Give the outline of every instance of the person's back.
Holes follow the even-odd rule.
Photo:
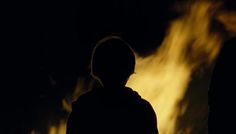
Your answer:
[[[97,133],[100,134],[123,134],[127,133],[128,134],[156,134],[157,132],[156,116],[151,106],[148,102],[144,100],[135,92],[129,88],[126,87],[114,90],[102,88],[98,88],[88,93],[81,96],[78,101],[73,104],[73,112],[70,117],[68,121],[68,134],[76,134],[74,133],[87,134]]]
[[[147,101],[143,99],[134,91],[131,88],[125,87],[125,85],[130,75],[133,73],[135,64],[135,58],[133,53],[131,49],[126,45],[124,41],[117,37],[113,37],[105,39],[101,42],[97,46],[94,50],[92,61],[92,75],[100,81],[102,86],[91,91],[83,95],[81,95],[77,101],[73,103],[72,112],[67,122],[67,134],[116,134],[158,134],[157,126],[157,122],[155,113],[151,105]],[[108,58],[106,59],[107,54],[110,55],[111,60],[110,62]],[[117,50],[117,53],[111,50]],[[120,57],[116,54],[120,53]],[[121,65],[121,62],[126,64]],[[120,61],[117,60],[121,57]],[[123,47],[117,46],[119,45]]]

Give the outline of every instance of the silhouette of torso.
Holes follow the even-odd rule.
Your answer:
[[[155,113],[152,108],[152,107],[147,101],[143,99],[135,92],[132,89],[125,87],[121,88],[113,89],[97,88],[81,96],[73,105],[73,110],[68,120],[67,125],[67,134],[112,134],[156,134],[158,133]]]

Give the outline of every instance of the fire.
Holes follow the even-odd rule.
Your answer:
[[[192,78],[193,73],[204,66],[210,66],[219,52],[222,40],[219,34],[210,32],[210,24],[213,13],[211,11],[215,8],[213,4],[209,2],[196,2],[191,5],[187,14],[171,23],[169,30],[161,46],[157,49],[155,53],[149,56],[144,58],[137,56],[136,74],[128,81],[128,85],[139,92],[143,98],[147,99],[152,105],[157,115],[160,134],[191,133],[195,131],[190,128],[186,128],[184,132],[179,132],[176,127],[177,118],[184,113],[188,105],[186,101],[183,107],[179,108],[178,104],[183,98],[188,89],[189,84]],[[208,111],[203,111],[207,114]],[[206,95],[208,90],[206,89]],[[206,104],[207,100],[205,100]]]
[[[219,13],[217,17],[217,18],[220,22],[224,24],[225,29],[233,35],[230,36],[236,36],[236,24],[235,26],[236,22],[236,12],[234,11],[223,11]]]
[[[65,134],[66,132],[66,122],[62,120],[59,124],[58,126],[52,126],[50,129],[48,134]]]
[[[66,134],[66,120],[63,119],[61,120],[60,121],[57,125],[49,125],[48,133],[46,134]],[[42,134],[42,132],[41,131],[33,130],[32,129],[31,134]]]
[[[158,123],[158,127],[160,134],[176,134],[180,133],[189,134],[196,130],[191,127],[192,124],[184,126],[185,128],[181,131],[177,129],[178,117],[184,115],[189,105],[187,101],[184,101],[182,108],[178,105],[184,98],[187,91],[190,90],[189,85],[193,78],[192,77],[196,71],[210,67],[216,58],[221,47],[222,38],[220,34],[210,30],[211,25],[211,21],[214,16],[214,12],[216,8],[215,4],[205,1],[201,1],[190,4],[185,15],[175,20],[171,23],[167,33],[160,47],[152,54],[146,57],[137,56],[136,74],[132,75],[128,82],[127,86],[131,87],[139,93],[140,95],[151,103],[157,115]],[[52,126],[49,130],[49,134],[64,134],[66,129],[65,125],[66,121],[64,120],[57,126]],[[207,114],[207,109],[203,109],[203,114]],[[71,109],[66,104],[66,109]],[[33,130],[31,134],[37,134]],[[207,100],[202,100],[206,103],[207,103]],[[193,118],[197,118],[196,114]],[[206,95],[208,89],[206,89]]]

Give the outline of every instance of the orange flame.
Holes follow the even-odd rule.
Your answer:
[[[183,115],[188,107],[188,102],[185,102],[183,107],[179,108],[177,104],[183,99],[185,94],[187,91],[194,72],[200,69],[204,66],[209,67],[213,63],[217,56],[221,47],[222,38],[219,33],[210,32],[211,21],[216,7],[213,3],[205,1],[197,2],[192,4],[184,16],[173,21],[170,26],[166,36],[161,45],[154,54],[144,58],[137,55],[136,74],[131,77],[127,84],[129,86],[136,90],[140,95],[151,103],[157,115],[158,121],[158,127],[160,134],[168,134],[183,133],[188,134],[193,133],[194,130],[188,126],[181,132],[176,129],[177,118],[181,115]],[[48,133],[51,134],[65,134],[66,127],[65,126],[66,121],[64,119],[59,126],[52,126]],[[70,107],[63,101],[63,105],[70,111]],[[32,134],[36,134],[38,133],[32,130]],[[207,113],[209,111],[203,111],[203,113]],[[205,100],[206,104],[207,100]]]
[[[186,15],[172,22],[168,32],[161,46],[154,54],[144,58],[137,56],[137,63],[136,70],[137,74],[130,79],[127,85],[135,89],[146,99],[151,103],[155,110],[158,118],[158,127],[161,134],[171,134],[178,133],[176,126],[177,117],[183,114],[187,107],[187,101],[183,108],[179,111],[177,105],[183,98],[188,88],[188,85],[191,80],[192,73],[204,65],[210,65],[215,59],[219,52],[222,40],[219,34],[210,32],[210,24],[212,15],[213,4],[208,2],[197,2],[192,4]],[[192,132],[191,128],[189,128],[183,133],[187,134]],[[206,104],[207,100],[205,100]]]
[[[217,18],[220,22],[224,24],[225,29],[229,32],[230,32],[231,36],[236,36],[236,12],[234,11],[223,11],[219,13],[217,17]]]

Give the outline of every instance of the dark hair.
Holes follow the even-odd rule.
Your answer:
[[[135,64],[135,57],[134,53],[132,49],[128,44],[127,42],[126,42],[118,36],[108,36],[99,41],[93,50],[91,62],[91,72],[92,76],[100,80],[102,83],[107,80],[112,81],[124,81],[134,72]]]

